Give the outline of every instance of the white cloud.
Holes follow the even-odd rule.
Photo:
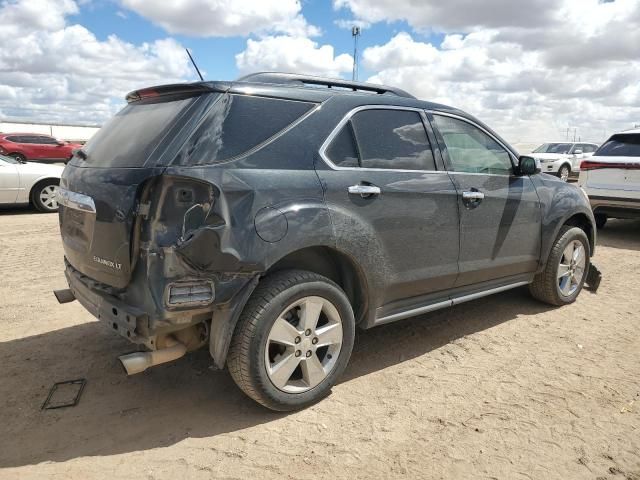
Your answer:
[[[389,0],[334,0],[335,8],[347,8],[358,18],[371,22],[404,20],[420,33],[427,30],[448,32],[440,44],[417,41],[414,34],[401,32],[385,43],[367,48],[363,53],[363,66],[374,75],[368,80],[400,86],[422,98],[459,107],[476,115],[514,142],[538,141],[564,137],[567,126],[578,127],[578,135],[585,140],[600,141],[613,131],[631,127],[640,121],[640,60],[637,55],[637,47],[640,43],[640,0],[616,0],[612,3],[593,0],[572,0],[516,2],[509,0],[488,0],[484,2],[461,0],[446,2],[431,0],[396,2]],[[512,6],[517,6],[521,11],[513,13]]]
[[[249,39],[245,50],[236,56],[236,64],[241,73],[245,74],[260,71],[279,71],[330,76],[336,77],[345,72],[351,71],[353,63],[353,56],[346,54],[335,55],[333,45],[320,45],[307,37],[277,36],[268,36],[258,40]]]
[[[551,10],[557,6],[557,0],[529,0],[525,1],[505,0],[401,0],[333,0],[334,8],[338,10],[344,8],[350,10],[356,18],[369,22],[405,20],[414,28],[420,30],[430,29],[448,31],[466,30],[473,27],[494,27],[519,26],[544,23],[549,20]]]
[[[132,10],[161,26],[169,32],[203,37],[247,36],[253,33],[278,32],[299,36],[314,36],[320,33],[319,29],[308,24],[301,13],[301,5],[299,0],[189,0],[153,2],[146,0],[120,0],[123,6]]]
[[[183,49],[173,38],[135,45],[124,41],[113,35],[102,41],[83,26],[68,24],[68,16],[78,12],[78,5],[70,0],[13,0],[0,5],[0,12],[4,25],[0,31],[0,95],[0,115],[4,117],[25,118],[44,121],[102,122],[120,108],[126,93],[140,87],[183,80],[193,75]]]

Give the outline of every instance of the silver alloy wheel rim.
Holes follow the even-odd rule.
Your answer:
[[[560,172],[560,176],[561,180],[566,181],[568,180],[569,175],[569,171],[567,167],[566,166],[562,166]]]
[[[47,185],[40,191],[39,198],[41,203],[46,209],[50,210],[54,210],[58,208],[57,195],[58,190],[58,186],[54,185]]]
[[[580,285],[585,272],[586,262],[586,253],[584,245],[579,240],[573,240],[566,246],[560,261],[557,274],[559,291],[563,296],[568,297],[574,294]]]
[[[327,299],[317,296],[309,296],[296,301],[284,309],[272,326],[267,338],[265,349],[265,364],[268,377],[275,387],[287,393],[302,393],[315,387],[325,380],[335,367],[340,353],[343,337],[343,331],[341,318],[335,306]]]

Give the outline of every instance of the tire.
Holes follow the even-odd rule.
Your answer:
[[[46,213],[50,213],[58,211],[58,204],[55,198],[59,184],[58,180],[49,179],[51,180],[45,180],[37,184],[32,188],[31,195],[31,201],[38,211]]]
[[[251,296],[241,314],[232,339],[227,360],[228,369],[236,384],[252,399],[270,409],[278,411],[290,411],[303,408],[316,402],[326,396],[345,369],[352,351],[355,333],[355,323],[353,311],[348,299],[341,288],[329,279],[311,272],[299,270],[287,270],[275,273],[263,279]],[[312,319],[319,304],[317,321]],[[278,342],[279,338],[284,338],[286,344]],[[338,333],[342,337],[337,344]],[[304,319],[311,319],[306,324]]]
[[[26,158],[25,156],[19,153],[12,153],[8,155],[8,156],[14,159],[19,162],[24,163],[25,163],[27,159]]]
[[[544,270],[535,276],[534,281],[529,285],[530,292],[534,298],[548,304],[559,306],[566,305],[574,302],[582,289],[590,266],[590,248],[588,239],[584,231],[577,227],[563,226],[551,250]],[[577,262],[575,267],[567,259],[567,254],[571,245],[575,246],[581,244],[583,256],[583,263]]]
[[[608,218],[605,214],[594,214],[596,226],[599,229],[603,229],[607,222]]]
[[[558,177],[563,181],[567,182],[569,178],[571,172],[571,168],[568,164],[564,164],[559,168],[558,173]]]

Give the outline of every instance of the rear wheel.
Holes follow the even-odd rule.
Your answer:
[[[590,264],[590,249],[588,239],[584,231],[577,227],[564,226],[560,231],[548,259],[544,270],[535,276],[533,283],[529,287],[533,297],[543,302],[559,306],[573,303],[582,289]]]
[[[273,410],[288,411],[305,407],[326,396],[346,367],[353,347],[355,324],[352,308],[344,292],[333,281],[314,273],[295,270],[289,270],[276,273],[264,279],[256,289],[242,312],[232,340],[227,363],[232,377],[239,387],[254,400]]]
[[[598,229],[602,229],[606,225],[608,218],[606,215],[602,214],[595,214],[595,222]]]
[[[565,164],[560,167],[560,168],[558,172],[558,177],[563,181],[568,181],[570,174],[571,170],[569,166]]]
[[[32,202],[37,209],[42,212],[54,212],[58,210],[57,194],[59,186],[57,180],[46,180],[34,186],[31,195]]]
[[[8,155],[8,156],[14,159],[19,162],[23,163],[26,162],[26,158],[24,155],[17,153],[12,153]]]

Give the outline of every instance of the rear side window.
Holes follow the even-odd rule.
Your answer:
[[[337,166],[359,166],[363,168],[406,170],[436,170],[432,151],[421,116],[418,112],[392,109],[368,109],[355,114],[336,136],[326,152],[329,159]]]
[[[619,134],[613,136],[598,149],[595,154],[597,156],[623,156],[640,157],[640,134]]]
[[[24,143],[24,137],[20,136],[10,136],[6,137],[6,139],[12,142],[17,143]]]
[[[178,157],[175,162],[183,164],[198,165],[218,163],[238,156],[260,145],[279,133],[312,109],[315,103],[241,95],[224,95],[213,105],[187,143],[186,154]]]

